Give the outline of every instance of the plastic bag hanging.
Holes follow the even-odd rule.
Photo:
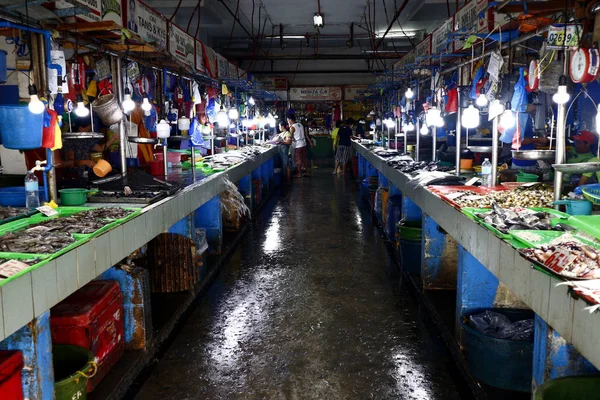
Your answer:
[[[193,118],[192,122],[191,123],[189,132],[190,134],[191,141],[194,146],[198,146],[203,145],[204,141],[202,133],[202,127],[197,118]]]
[[[517,82],[514,87],[513,95],[511,99],[511,109],[516,112],[525,112],[527,105],[527,100],[526,81],[524,73],[524,68],[519,68],[519,78]]]

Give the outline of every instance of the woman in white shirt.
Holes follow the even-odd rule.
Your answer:
[[[309,170],[307,155],[307,144],[305,135],[304,128],[301,123],[297,123],[295,114],[291,114],[293,115],[288,116],[288,122],[290,126],[290,131],[293,137],[295,145],[295,159],[297,171],[294,177],[309,176],[308,172]],[[303,166],[306,172],[302,173],[302,168]]]

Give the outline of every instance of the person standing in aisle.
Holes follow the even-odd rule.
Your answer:
[[[336,165],[333,175],[339,174],[344,175],[348,164],[352,156],[352,144],[351,139],[353,138],[352,129],[354,122],[353,118],[349,118],[346,122],[340,129],[337,136],[338,142],[337,152],[335,157]]]
[[[334,158],[334,171],[333,173],[335,176],[336,172],[336,166],[335,159],[338,143],[338,135],[339,131],[342,126],[342,122],[343,121],[340,120],[336,121],[335,128],[332,130],[331,135],[332,139],[332,143]]]
[[[286,173],[287,180],[290,181],[291,177],[290,147],[292,143],[292,135],[289,130],[289,126],[287,122],[282,121],[279,125],[280,133],[277,137],[278,150],[282,164],[282,168],[284,168]]]
[[[303,125],[297,122],[295,114],[288,115],[288,122],[295,146],[295,155],[294,153],[297,171],[294,177],[309,176],[308,172],[309,168],[307,156],[307,148],[308,144],[306,138],[305,131]],[[306,169],[304,173],[302,173],[302,168]]]
[[[315,169],[319,167],[314,164],[314,159],[312,151],[312,147],[316,146],[316,142],[313,142],[313,140],[310,136],[310,129],[315,130],[317,129],[317,125],[315,120],[310,120],[308,123],[308,127],[305,131],[305,135],[307,143],[307,158],[311,167],[311,169]]]

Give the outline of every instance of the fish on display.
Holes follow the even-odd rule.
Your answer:
[[[475,213],[475,216],[481,219],[487,224],[492,226],[502,232],[507,233],[512,230],[556,230],[560,231],[567,230],[564,224],[559,223],[553,227],[551,222],[552,218],[560,218],[546,212],[542,212],[520,208],[510,209],[503,208],[496,204],[492,204],[492,211],[481,213]]]

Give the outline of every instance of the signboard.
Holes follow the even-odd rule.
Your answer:
[[[167,22],[166,18],[143,3],[138,0],[128,0],[127,21],[127,29],[128,29],[136,33],[143,39],[148,42],[156,43],[160,48],[167,49]]]
[[[558,24],[556,25],[551,25],[549,29],[546,44],[547,42],[547,49],[559,50],[565,47],[574,49],[578,47],[583,31],[583,26],[578,24]]]
[[[272,91],[284,91],[288,89],[288,81],[286,77],[268,77],[260,79],[264,86],[265,90]]]
[[[452,32],[453,24],[453,19],[452,17],[447,20],[439,27],[432,33],[432,54],[448,53],[452,53],[454,50],[453,43],[450,39],[450,35],[448,35]]]
[[[431,55],[432,36],[428,35],[423,41],[416,45],[414,50],[415,58],[416,62],[420,64],[423,63],[429,64],[429,58],[427,57]]]
[[[82,4],[88,7],[91,11],[90,13],[73,15],[76,19],[89,22],[106,21],[112,21],[121,26],[123,26],[123,8],[121,2],[123,0],[78,0],[78,3]],[[66,9],[73,8],[72,4],[62,0],[54,2],[54,9]]]
[[[290,101],[315,101],[319,100],[328,101],[337,101],[341,100],[342,94],[341,87],[306,87],[302,88],[290,88]]]
[[[232,63],[229,63],[229,75],[230,79],[238,79],[238,70],[236,65]]]
[[[173,24],[169,24],[169,52],[178,60],[190,66],[195,65],[195,42],[194,38],[178,27]]]
[[[368,85],[361,85],[357,86],[345,87],[344,92],[344,100],[353,100],[358,99],[362,96],[369,95],[368,89]]]
[[[217,78],[217,63],[216,59],[217,55],[211,47],[202,44],[204,60],[204,66],[208,74],[213,78]]]
[[[204,62],[204,56],[203,47],[201,42],[197,40],[195,40],[195,69],[200,72],[202,73],[206,73],[206,68]]]
[[[283,91],[275,91],[274,93],[279,99],[283,101],[287,101],[288,99],[288,94],[287,90]]]
[[[486,33],[489,31],[488,6],[488,0],[473,0],[458,10],[454,17],[454,32],[475,33]],[[457,39],[455,41],[454,48],[458,50],[463,49],[466,41]]]
[[[217,59],[218,74],[218,78],[227,78],[229,75],[229,64],[226,58],[221,55],[217,53],[216,55]]]

